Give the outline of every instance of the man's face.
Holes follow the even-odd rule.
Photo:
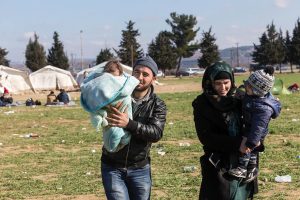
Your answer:
[[[229,91],[231,88],[231,80],[229,79],[222,79],[218,80],[215,80],[213,84],[213,87],[215,91],[216,91],[219,96],[226,96]]]
[[[156,78],[153,74],[152,70],[147,67],[140,65],[139,65],[135,67],[133,71],[133,76],[139,80],[141,82],[136,86],[135,90],[140,91],[144,91],[148,89],[156,79]]]

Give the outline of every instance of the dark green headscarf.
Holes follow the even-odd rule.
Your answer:
[[[206,69],[202,80],[202,86],[204,93],[206,93],[211,95],[216,94],[215,90],[213,88],[213,81],[214,81],[216,76],[221,72],[225,72],[229,74],[231,82],[231,88],[227,95],[227,96],[231,96],[234,92],[236,87],[235,86],[234,74],[230,65],[223,61],[218,61],[210,66]]]
[[[206,97],[216,109],[222,112],[227,112],[233,109],[236,105],[236,99],[232,98],[236,88],[234,82],[235,84],[234,75],[232,69],[230,65],[223,61],[218,61],[210,66],[206,69],[202,80],[202,86],[204,94]],[[228,73],[231,81],[231,88],[228,93],[225,97],[217,95],[217,94],[213,87],[213,82],[215,78],[220,72],[224,72]]]

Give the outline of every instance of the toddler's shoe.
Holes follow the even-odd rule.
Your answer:
[[[252,181],[258,176],[258,172],[259,172],[258,168],[255,167],[255,168],[248,169],[247,171],[247,175],[245,179],[244,178],[243,183],[248,183]]]
[[[247,170],[240,167],[238,167],[236,168],[230,169],[228,172],[229,175],[240,178],[246,178],[247,174]]]

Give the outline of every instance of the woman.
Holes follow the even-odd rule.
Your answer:
[[[243,183],[242,179],[233,178],[226,173],[230,168],[235,166],[238,160],[239,149],[245,142],[240,135],[242,126],[241,123],[241,102],[233,96],[235,89],[233,72],[231,67],[226,62],[217,62],[206,69],[202,82],[203,93],[196,98],[193,103],[194,113],[194,120],[197,133],[199,140],[203,144],[204,154],[200,159],[202,171],[202,181],[200,191],[199,199],[212,200],[242,200],[253,197],[253,194],[257,192],[257,179],[249,183]]]

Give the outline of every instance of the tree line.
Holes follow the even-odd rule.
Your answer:
[[[212,31],[212,27],[207,31],[203,31],[199,40],[196,40],[196,36],[200,29],[197,25],[197,19],[194,15],[179,14],[172,12],[169,19],[164,20],[170,26],[171,31],[164,30],[158,33],[156,37],[152,40],[148,46],[147,52],[157,63],[160,69],[164,72],[170,69],[174,69],[179,70],[182,58],[191,57],[196,51],[200,50],[201,55],[198,59],[198,64],[200,68],[205,68],[220,59],[219,51],[215,35]],[[293,64],[300,65],[300,20],[298,19],[293,30],[292,37],[288,32],[283,36],[282,30],[277,31],[273,22],[266,27],[266,31],[259,38],[259,44],[254,44],[254,50],[252,55],[253,61],[261,65],[273,65],[277,64],[290,63],[292,69]],[[26,48],[25,56],[26,60],[26,65],[31,71],[35,71],[43,67],[48,64],[64,69],[69,69],[69,63],[68,58],[64,50],[63,44],[59,39],[58,33],[54,31],[52,47],[48,51],[47,57],[43,46],[39,43],[37,34],[35,32],[33,40],[30,38]],[[144,56],[144,52],[137,40],[137,38],[140,34],[139,30],[134,28],[135,22],[130,20],[126,25],[125,30],[122,30],[121,39],[118,49],[112,48],[102,48],[96,58],[96,65],[113,58],[120,59],[122,63],[132,66],[136,59]],[[8,52],[6,49],[0,48],[0,64],[8,66],[10,61],[6,59]]]

